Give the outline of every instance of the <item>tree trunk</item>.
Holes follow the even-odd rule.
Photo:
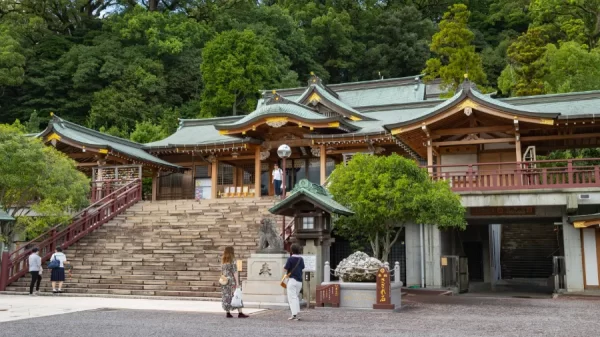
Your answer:
[[[148,3],[148,7],[149,11],[155,11],[159,8],[158,7],[159,0],[149,0]]]

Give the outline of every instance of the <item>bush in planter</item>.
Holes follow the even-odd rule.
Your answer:
[[[379,260],[370,256],[363,252],[357,251],[341,261],[334,271],[335,276],[340,277],[345,282],[375,282],[378,269],[382,267],[383,263]]]

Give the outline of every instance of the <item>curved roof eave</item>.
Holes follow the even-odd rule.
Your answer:
[[[468,85],[463,84],[462,88],[453,97],[434,107],[428,112],[414,119],[396,123],[383,125],[383,128],[388,131],[408,125],[410,125],[421,122],[430,118],[467,99],[470,99],[478,104],[490,107],[513,114],[517,116],[542,118],[547,119],[555,119],[559,117],[561,113],[547,113],[531,111],[521,109],[517,106],[513,106],[491,98],[488,98],[472,89],[469,83]]]
[[[311,119],[303,117],[291,113],[283,112],[279,112],[281,113],[264,114],[248,120],[243,123],[237,124],[231,124],[215,125],[215,129],[220,130],[233,130],[242,128],[250,126],[259,120],[267,118],[288,118],[292,119],[297,120],[304,123],[312,123],[317,124],[332,123],[337,122],[347,127],[352,130],[358,130],[361,128],[349,123],[342,117],[332,117],[315,119]]]

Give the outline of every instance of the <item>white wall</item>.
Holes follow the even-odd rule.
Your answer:
[[[574,228],[574,226],[568,222],[566,213],[563,216],[563,236],[565,256],[566,272],[566,283],[567,291],[584,291],[582,253],[581,238],[579,229]]]
[[[476,164],[477,162],[477,153],[471,154],[441,154],[441,165],[445,165]],[[461,167],[442,168],[442,172],[447,172],[466,171],[468,168],[468,166],[459,166]],[[477,170],[477,166],[473,166],[473,170],[475,171]]]
[[[585,266],[585,273],[586,285],[591,286],[599,286],[598,269],[598,265],[596,247],[596,234],[594,228],[587,228],[582,230],[583,236],[583,242]]]

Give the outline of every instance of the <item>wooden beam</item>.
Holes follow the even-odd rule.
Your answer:
[[[218,162],[216,159],[211,165],[211,199],[217,199],[218,195],[217,193],[218,189]]]
[[[91,162],[87,163],[77,163],[77,167],[94,167],[98,166],[97,162]]]
[[[321,185],[325,184],[326,178],[326,158],[327,154],[326,153],[326,149],[325,145],[321,145],[320,148],[320,183]]]
[[[261,150],[260,147],[256,147],[255,152],[255,182],[254,180],[255,188],[255,195],[254,193],[255,198],[260,198],[261,196],[261,165],[260,154]]]
[[[480,127],[464,128],[446,129],[430,131],[432,135],[440,136],[463,135],[473,133],[478,133],[501,132],[509,132],[513,130],[513,127],[509,126],[490,126],[486,127]]]
[[[314,142],[310,139],[294,139],[292,140],[285,140],[267,141],[263,142],[263,145],[268,148],[269,146],[272,148],[276,149],[281,145],[286,144],[290,146],[290,147],[295,146],[311,146]]]
[[[516,140],[513,138],[500,138],[496,139],[485,139],[467,140],[451,141],[433,142],[433,146],[447,146],[462,145],[481,144],[504,143],[508,143],[513,142]]]
[[[579,134],[563,135],[541,136],[535,136],[521,137],[521,141],[526,142],[536,141],[559,140],[575,139],[588,138],[600,138],[600,133],[592,133],[588,134]]]

